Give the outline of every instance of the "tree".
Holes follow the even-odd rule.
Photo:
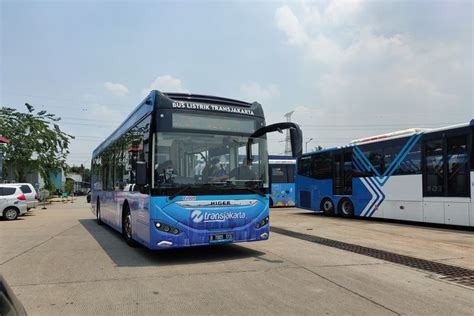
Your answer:
[[[0,108],[0,130],[3,135],[11,140],[5,151],[5,157],[6,165],[12,167],[15,173],[15,177],[17,181],[22,182],[26,181],[26,176],[29,170],[38,170],[48,186],[49,176],[49,171],[60,168],[64,165],[66,158],[69,153],[69,143],[74,137],[62,131],[57,123],[62,119],[53,114],[43,110],[37,112],[34,107],[25,102],[27,113],[23,113],[12,108],[6,107]]]
[[[322,146],[318,145],[312,148],[314,149],[312,150],[313,152],[323,150],[324,148]]]
[[[90,183],[91,177],[91,170],[88,168],[84,167],[84,166],[82,163],[81,166],[71,166],[68,171],[68,172],[80,174],[82,177],[82,181],[86,183]]]
[[[74,181],[71,179],[66,179],[65,188],[65,192],[67,192],[70,196],[73,193],[74,189]]]

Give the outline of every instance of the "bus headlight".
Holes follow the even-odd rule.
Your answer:
[[[268,216],[266,217],[256,224],[256,228],[258,229],[268,224],[269,220],[269,217]]]
[[[155,222],[155,227],[159,230],[163,232],[174,234],[176,235],[180,233],[180,231],[178,228],[156,221]]]

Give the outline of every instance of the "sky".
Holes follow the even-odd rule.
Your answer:
[[[326,148],[345,144],[354,139],[414,127],[435,128],[469,121],[474,115],[473,90],[473,5],[471,1],[311,1],[129,1],[0,1],[0,105],[23,109],[26,102],[62,117],[61,128],[76,137],[71,143],[68,164],[89,166],[92,150],[114,130],[150,90],[198,93],[259,102],[263,105],[268,124],[285,120],[284,114],[294,110],[292,121],[301,125],[308,151],[319,145]],[[284,149],[283,134],[269,136],[269,154],[282,154]]]

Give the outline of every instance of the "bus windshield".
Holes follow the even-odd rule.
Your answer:
[[[160,132],[156,134],[154,157],[154,175],[153,184],[155,188],[209,185],[211,184],[227,186],[264,188],[268,188],[268,162],[266,154],[266,139],[262,137],[254,140],[252,147],[253,161],[246,161],[246,146],[249,136],[224,135],[203,133]]]

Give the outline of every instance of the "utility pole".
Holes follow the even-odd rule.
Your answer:
[[[310,138],[309,140],[305,142],[305,152],[308,152],[307,147],[309,142],[310,143],[313,139],[314,138]]]
[[[288,129],[286,130],[285,143],[285,148],[284,155],[286,155],[288,156],[292,154],[291,147],[291,143],[290,130]],[[291,122],[291,117],[294,112],[295,111],[292,111],[287,113],[283,116],[286,118],[286,122]]]

